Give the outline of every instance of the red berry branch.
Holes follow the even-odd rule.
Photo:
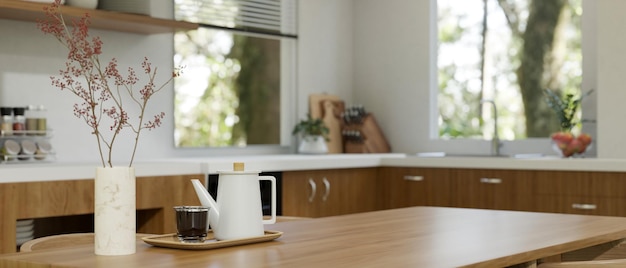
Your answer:
[[[141,64],[141,68],[148,81],[145,85],[137,85],[139,79],[134,69],[129,67],[126,74],[122,75],[118,69],[117,59],[113,58],[104,66],[98,57],[102,54],[102,41],[98,36],[90,37],[89,32],[90,19],[88,12],[79,20],[72,20],[69,28],[60,10],[60,0],[56,0],[49,6],[45,6],[44,10],[47,18],[38,22],[38,27],[43,33],[52,35],[67,48],[68,53],[65,68],[59,71],[59,76],[51,77],[52,85],[61,89],[69,91],[79,98],[80,102],[74,104],[74,115],[83,120],[91,129],[96,138],[103,167],[112,166],[112,153],[116,140],[123,129],[128,129],[134,134],[134,143],[130,157],[129,166],[133,163],[141,131],[145,129],[153,129],[160,126],[165,113],[161,112],[146,118],[145,112],[149,101],[153,95],[160,91],[176,77],[180,74],[179,69],[175,70],[169,79],[159,86],[154,85],[158,68],[152,68],[151,64],[146,56]],[[131,105],[137,108],[126,109],[124,105]],[[130,111],[138,111],[136,115]]]

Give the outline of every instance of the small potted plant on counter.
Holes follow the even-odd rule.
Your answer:
[[[594,91],[591,90],[577,98],[572,94],[566,94],[562,97],[557,94],[556,92],[546,88],[544,91],[548,105],[554,110],[560,123],[560,131],[552,134],[551,137],[553,145],[556,151],[560,153],[565,158],[577,155],[581,155],[588,149],[591,144],[592,140],[591,136],[581,131],[577,136],[573,133],[573,129],[581,124],[581,120],[578,119],[579,115],[578,110],[584,97],[589,95]]]
[[[298,149],[298,153],[315,154],[324,154],[328,152],[328,148],[326,144],[327,138],[328,140],[329,129],[321,118],[317,118],[313,119],[310,114],[307,114],[307,119],[301,121],[293,127],[292,135],[296,136],[300,136],[301,140]]]

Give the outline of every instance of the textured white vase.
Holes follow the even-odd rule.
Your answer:
[[[325,140],[323,136],[304,136],[302,139],[298,148],[298,152],[304,154],[324,154],[328,153],[328,148]]]
[[[134,167],[118,167],[106,168],[98,167],[96,171],[94,195],[95,195],[94,220],[94,228],[95,236],[94,247],[96,255],[127,255],[136,253],[136,180]]]

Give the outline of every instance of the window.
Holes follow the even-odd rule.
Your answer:
[[[219,1],[175,0],[176,19],[197,22],[202,26],[198,30],[175,33],[175,64],[184,68],[185,75],[175,79],[175,143],[177,147],[245,147],[251,145],[285,145],[289,143],[290,102],[295,90],[295,49],[296,45],[295,24],[295,0],[225,0]]]
[[[580,96],[582,88],[582,0],[555,1],[551,0],[437,0],[438,20],[438,84],[439,138],[492,138],[494,134],[494,109],[480,100],[494,100],[497,109],[499,139],[510,140],[547,137],[559,129],[559,124],[553,112],[547,104],[543,92],[546,88]]]

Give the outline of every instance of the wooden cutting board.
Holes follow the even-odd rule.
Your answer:
[[[342,129],[342,123],[341,116],[345,108],[345,104],[338,96],[327,94],[311,94],[309,97],[309,112],[312,118],[321,118],[329,129],[328,141],[326,141],[330,155],[331,154],[343,153],[343,143],[341,131]]]

